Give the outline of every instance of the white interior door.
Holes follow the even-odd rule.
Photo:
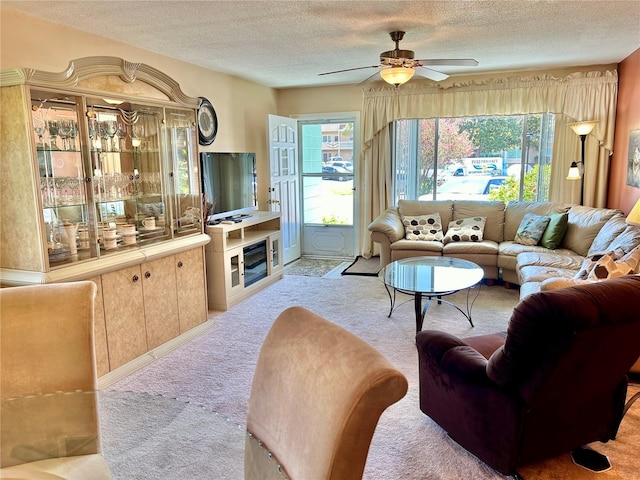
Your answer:
[[[300,197],[300,191],[298,169],[298,145],[297,120],[273,115],[268,115],[269,146],[270,158],[270,196],[269,200],[270,210],[281,213],[281,222],[283,257],[283,263],[287,264],[301,256],[301,226],[299,201]]]

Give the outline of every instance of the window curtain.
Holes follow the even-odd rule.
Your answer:
[[[563,78],[546,75],[512,78],[500,78],[454,83],[448,86],[415,83],[397,88],[372,89],[363,92],[363,108],[362,127],[363,149],[360,156],[360,180],[359,215],[360,254],[367,258],[376,253],[368,229],[369,223],[392,204],[390,123],[395,120],[406,119],[461,117],[468,116],[529,114],[550,112],[557,115],[551,177],[550,201],[579,203],[580,182],[565,180],[571,162],[580,160],[581,150],[580,140],[566,124],[576,121],[597,120],[598,124],[587,138],[585,149],[585,204],[603,208],[606,204],[609,161],[613,146],[618,80],[617,71],[575,72]]]

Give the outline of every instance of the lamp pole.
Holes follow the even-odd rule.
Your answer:
[[[587,135],[591,132],[598,122],[596,121],[584,121],[567,124],[580,138],[581,142],[581,161],[578,163],[582,163],[582,174],[580,177],[581,184],[580,185],[580,205],[584,205],[584,176],[586,171],[585,166],[585,143]],[[571,163],[570,173],[567,179],[577,179],[578,173],[577,162]]]
[[[584,204],[584,186],[585,164],[585,143],[587,134],[580,134],[581,146],[581,157],[582,169],[580,195],[580,205],[583,206]]]

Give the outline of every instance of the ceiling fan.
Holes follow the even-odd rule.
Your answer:
[[[399,43],[403,38],[406,32],[400,31],[394,31],[390,33],[391,38],[395,43],[395,49],[380,53],[380,64],[346,69],[322,73],[318,75],[327,75],[369,68],[377,68],[383,80],[393,85],[398,86],[407,82],[413,77],[414,73],[418,72],[423,77],[436,81],[441,81],[446,79],[449,75],[427,67],[427,66],[477,66],[478,62],[474,59],[414,59],[415,53],[410,50],[400,50]],[[363,84],[378,73],[378,71],[364,80],[359,85]]]

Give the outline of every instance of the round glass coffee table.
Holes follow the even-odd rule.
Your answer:
[[[383,268],[378,275],[383,281],[389,297],[391,305],[388,318],[396,308],[396,292],[413,295],[416,320],[416,333],[421,331],[426,311],[432,299],[436,298],[439,304],[443,302],[454,307],[464,315],[472,326],[471,309],[480,292],[478,287],[475,297],[470,301],[470,294],[472,287],[476,286],[482,279],[484,274],[482,268],[473,262],[455,258],[436,256],[425,256],[404,259],[392,262]],[[464,289],[468,289],[466,311],[449,301],[442,299],[442,297],[453,294]],[[426,299],[423,307],[422,300]]]

